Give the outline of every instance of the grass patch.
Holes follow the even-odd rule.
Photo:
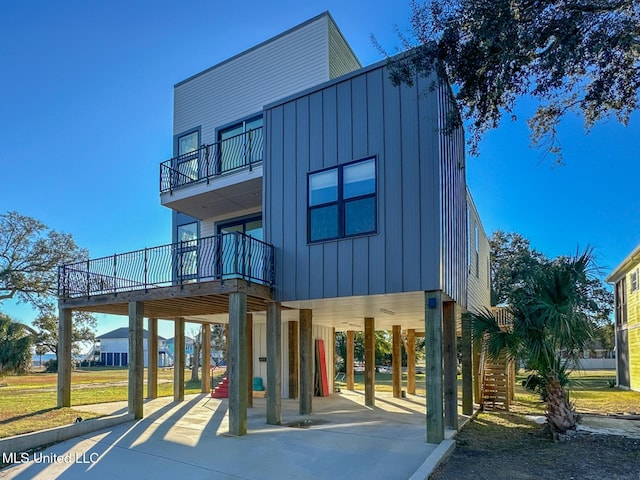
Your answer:
[[[605,370],[594,371],[575,371],[570,375],[569,392],[571,401],[575,403],[577,411],[581,413],[609,414],[614,413],[629,413],[640,412],[640,393],[609,386],[610,380],[615,380],[615,371]],[[517,375],[516,382],[515,399],[518,404],[515,408],[526,413],[544,413],[545,405],[540,400],[539,396],[526,390],[521,386],[521,382],[525,379],[527,375]]]
[[[101,415],[82,409],[83,405],[120,401],[126,401],[128,397],[128,368],[92,368],[72,372],[71,408],[57,408],[57,374],[37,373],[28,375],[3,377],[0,389],[0,438],[71,424],[80,416],[84,419],[96,418]],[[173,396],[173,369],[163,369],[158,371],[158,396]],[[185,384],[185,394],[200,393],[202,382],[187,380]],[[221,369],[214,372],[214,386],[221,378],[225,371]],[[147,396],[147,371],[145,368],[144,383],[144,396]],[[185,376],[190,379],[190,372],[185,370]]]

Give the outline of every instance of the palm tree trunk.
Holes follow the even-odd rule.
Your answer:
[[[556,375],[546,378],[547,405],[546,418],[555,440],[560,435],[565,433],[569,430],[575,430],[578,418],[574,405],[569,402],[567,394]]]

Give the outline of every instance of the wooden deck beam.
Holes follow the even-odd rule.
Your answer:
[[[157,398],[158,372],[158,320],[154,318],[148,318],[148,348],[147,355],[148,353],[147,393],[147,398],[152,399]]]
[[[355,362],[355,332],[350,330],[346,332],[346,353],[345,366],[347,389],[352,391],[354,390]]]
[[[368,317],[364,319],[365,328],[364,341],[365,369],[364,375],[365,391],[365,406],[370,407],[375,407],[375,333],[374,318]]]
[[[143,418],[143,389],[144,383],[143,316],[143,304],[140,302],[131,302],[129,305],[129,336],[128,343],[129,347],[128,394],[128,413],[133,414],[135,419],[139,419]]]
[[[312,399],[314,391],[313,364],[314,360],[313,349],[312,318],[312,310],[302,308],[299,312],[299,344],[300,360],[299,364],[300,370],[300,386],[299,413],[302,415],[308,415],[312,413]]]
[[[402,354],[401,325],[392,325],[392,382],[393,398],[401,398],[402,384]]]
[[[281,367],[281,303],[271,302],[267,311],[267,413],[267,424],[274,425],[281,425],[281,384],[282,380]]]
[[[407,329],[407,393],[415,396],[416,386],[416,381],[415,377],[416,373],[416,366],[415,343],[415,329]]]
[[[440,444],[444,438],[443,397],[443,375],[442,352],[442,327],[443,323],[442,300],[442,291],[426,291],[425,296],[425,338],[426,360],[426,433],[428,443]]]

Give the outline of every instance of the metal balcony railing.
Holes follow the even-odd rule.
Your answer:
[[[58,272],[58,298],[67,299],[140,290],[147,290],[160,287],[207,281],[237,278],[270,286],[274,286],[274,247],[252,237],[237,232],[233,232],[166,245],[60,266]]]
[[[250,169],[257,163],[262,162],[264,150],[263,129],[259,127],[221,141],[207,145],[203,145],[196,150],[173,158],[160,164],[160,193],[171,192],[175,189],[201,181],[208,182],[213,178],[222,174],[246,167]]]

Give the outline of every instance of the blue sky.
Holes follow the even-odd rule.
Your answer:
[[[382,59],[369,37],[373,33],[390,52],[399,44],[393,25],[408,30],[409,1],[272,1],[268,2],[166,1],[23,0],[18,2],[0,2],[0,62],[4,68],[0,80],[0,162],[4,173],[0,194],[0,212],[15,210],[43,221],[50,227],[73,234],[78,244],[89,249],[92,258],[170,242],[170,211],[159,204],[158,165],[172,154],[173,85],[188,77],[328,9],[364,66]],[[525,120],[533,108],[524,101],[518,111],[520,118],[516,124],[505,120],[498,130],[488,134],[480,145],[480,156],[468,158],[468,182],[488,233],[498,229],[520,232],[531,240],[533,246],[550,256],[575,252],[577,247],[594,246],[604,272],[612,270],[640,241],[640,222],[637,178],[639,150],[640,116],[636,113],[626,129],[613,121],[598,126],[585,137],[580,118],[570,118],[562,124],[561,138],[566,166],[556,167],[530,146]],[[23,321],[31,321],[33,314],[29,308],[5,302],[1,310]],[[99,334],[126,323],[124,319],[100,319]],[[172,337],[169,321],[159,333]]]

